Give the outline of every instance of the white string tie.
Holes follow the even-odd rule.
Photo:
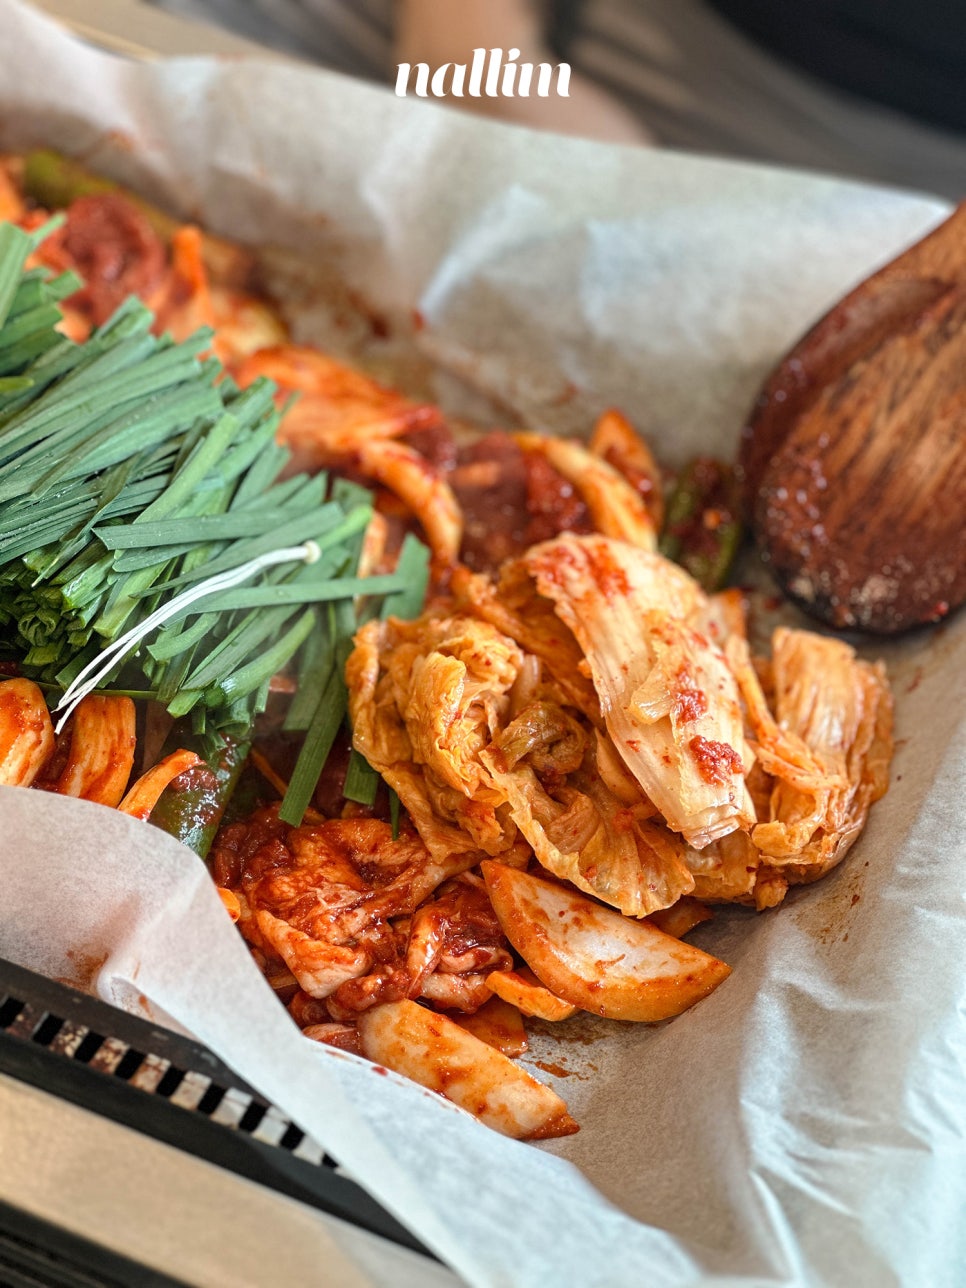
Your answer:
[[[289,562],[316,563],[322,554],[316,541],[309,540],[301,545],[268,552],[234,568],[212,576],[185,590],[163,605],[104,649],[83,668],[71,683],[54,709],[55,713],[63,712],[55,727],[55,733],[59,735],[68,719],[82,700],[96,688],[110,671],[128,654],[137,649],[144,638],[187,607],[201,599],[235,587],[267,568]]]

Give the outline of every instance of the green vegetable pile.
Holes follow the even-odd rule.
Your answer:
[[[299,679],[285,727],[307,734],[281,813],[290,822],[300,821],[347,707],[343,668],[356,627],[375,612],[419,612],[429,556],[420,542],[407,541],[395,574],[365,578],[356,576],[364,534],[372,512],[370,494],[353,484],[300,474],[278,481],[289,455],[275,440],[278,418],[272,384],[262,380],[241,391],[206,352],[212,336],[203,330],[182,344],[151,335],[152,313],[131,298],[81,346],[58,333],[59,302],[81,285],[75,277],[24,269],[27,257],[52,226],[31,233],[0,223],[0,622],[6,647],[25,673],[59,694],[106,647],[193,585],[269,553],[314,541],[319,553],[314,563],[294,558],[182,608],[108,673],[112,688],[157,701],[192,727],[216,755],[219,744],[248,737],[255,717],[265,708],[272,676],[288,667]]]

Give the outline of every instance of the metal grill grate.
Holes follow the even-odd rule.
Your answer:
[[[335,1164],[318,1145],[281,1112],[249,1089],[223,1065],[220,1078],[198,1070],[183,1056],[193,1057],[195,1052],[185,1052],[166,1055],[154,1050],[143,1050],[118,1037],[104,1034],[8,991],[0,996],[0,1031],[8,1037],[31,1042],[59,1056],[122,1080],[129,1086],[164,1099],[181,1109],[195,1111],[215,1122],[270,1145],[278,1147],[307,1162],[335,1168]],[[158,1042],[159,1031],[147,1028],[154,1047],[170,1045],[167,1041]]]
[[[0,1073],[6,1073],[298,1199],[417,1251],[427,1250],[352,1180],[342,1174],[321,1146],[199,1043],[119,1010],[89,996],[0,960]]]

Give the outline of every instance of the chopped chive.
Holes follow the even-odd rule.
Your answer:
[[[345,715],[347,703],[347,692],[341,675],[333,668],[308,730],[279,812],[279,817],[284,821],[296,826],[300,824],[309,805],[331,748]]]
[[[225,591],[189,608],[188,612],[214,609],[221,611],[274,607],[307,603],[321,603],[336,600],[347,600],[363,594],[383,594],[399,592],[402,584],[396,573],[367,578],[341,578],[328,580],[314,586],[301,583],[272,586],[264,585]]]
[[[374,804],[381,776],[354,747],[351,752],[343,789],[345,799],[370,807]]]
[[[246,696],[255,690],[265,681],[269,679],[288,662],[306,638],[315,623],[315,613],[308,608],[274,645],[218,683],[214,690],[222,701],[211,704],[220,706],[225,699],[231,700]]]
[[[382,617],[394,616],[406,619],[414,618],[422,611],[429,575],[430,553],[427,547],[411,534],[407,534],[402,545],[395,573],[402,583],[402,589],[387,594],[382,607]]]
[[[0,324],[5,323],[19,287],[24,264],[33,246],[31,238],[25,232],[11,224],[5,223],[0,226]]]
[[[137,549],[143,547],[155,548],[184,542],[190,536],[194,538],[189,544],[204,540],[242,538],[274,533],[289,516],[284,509],[271,509],[253,513],[232,511],[218,515],[139,522],[135,524],[94,530],[108,550]]]

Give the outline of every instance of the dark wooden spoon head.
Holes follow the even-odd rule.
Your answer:
[[[833,626],[890,635],[941,618],[966,599],[966,207],[961,207],[940,228],[851,292],[791,350],[763,387],[744,431],[739,466],[750,523],[763,555],[783,589],[810,614]]]

